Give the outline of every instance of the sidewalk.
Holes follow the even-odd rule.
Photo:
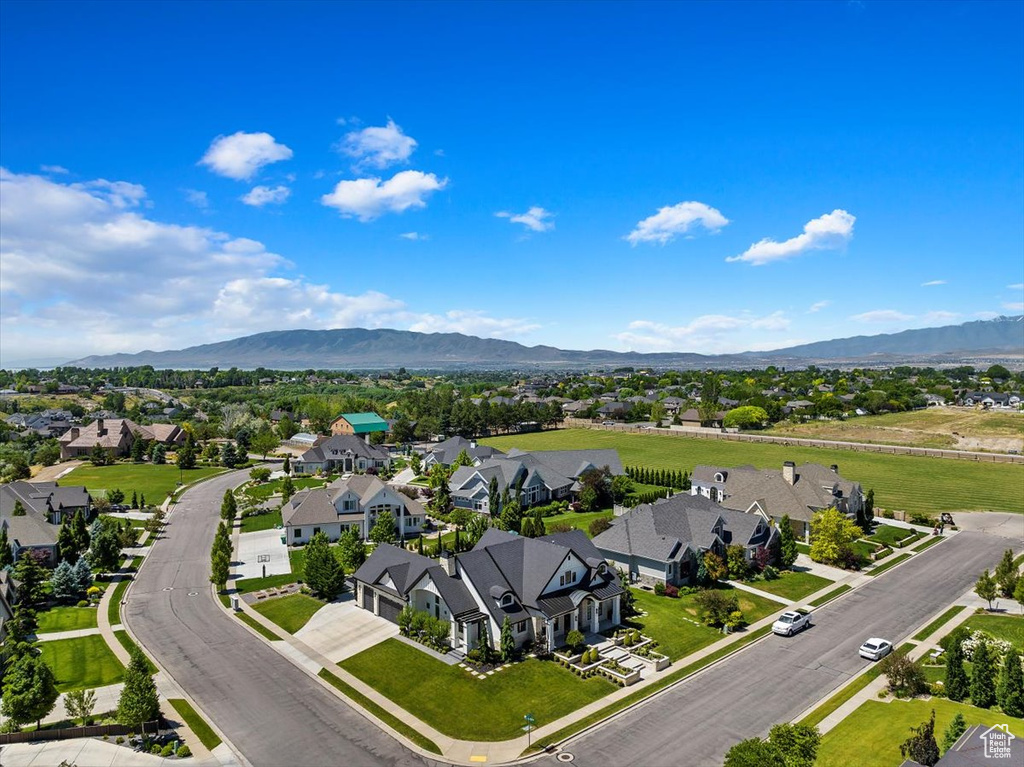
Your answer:
[[[89,629],[83,629],[44,633],[34,635],[35,641],[40,643],[45,642],[76,638],[94,635],[100,633],[99,628],[91,628]]]

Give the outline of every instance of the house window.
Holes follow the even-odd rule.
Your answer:
[[[321,529],[318,527],[314,527],[313,530],[313,535],[315,535],[321,532]]]
[[[560,577],[560,586],[564,586],[565,584],[565,576],[563,573]]]
[[[521,621],[516,624],[516,633],[523,633],[526,629],[526,621]]]
[[[298,539],[302,537],[302,529],[297,527],[294,531],[294,539]]]

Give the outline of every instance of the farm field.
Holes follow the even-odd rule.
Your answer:
[[[61,480],[61,485],[84,485],[94,497],[104,495],[106,490],[121,489],[129,500],[133,491],[145,496],[147,503],[158,506],[177,486],[179,479],[179,468],[172,464],[155,465],[151,464],[135,464],[129,463],[98,467],[86,462],[76,468]],[[215,467],[205,467],[182,471],[181,476],[186,484],[223,472],[226,469]]]
[[[1024,450],[1024,415],[1019,413],[983,411],[963,408],[932,408],[927,410],[856,417],[844,421],[812,422],[801,424],[780,423],[763,433],[772,435],[816,439],[902,445],[931,448],[1005,451],[1011,449]]]
[[[816,462],[825,465],[838,464],[842,476],[861,483],[865,490],[874,488],[877,507],[927,513],[946,511],[983,510],[1024,513],[1024,465],[980,463],[950,459],[881,454],[768,444],[731,442],[653,434],[635,434],[583,429],[568,429],[484,439],[480,442],[505,450],[517,447],[526,450],[544,450],[606,448],[617,448],[623,464],[690,471],[698,464],[730,466],[752,464],[762,468],[781,468],[783,461]]]

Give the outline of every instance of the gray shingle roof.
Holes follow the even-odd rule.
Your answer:
[[[353,435],[335,435],[302,454],[300,461],[307,463],[319,463],[329,460],[338,460],[350,453],[354,456],[377,460],[386,460],[390,457],[386,451],[369,443],[360,437]]]
[[[389,544],[380,544],[354,575],[356,580],[379,587],[385,574],[394,582],[396,593],[404,598],[408,597],[410,590],[425,574],[429,575],[452,614],[457,617],[477,611],[477,604],[460,578],[448,576],[442,567],[429,558]]]

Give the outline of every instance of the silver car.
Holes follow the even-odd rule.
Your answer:
[[[873,661],[878,661],[890,653],[893,649],[892,645],[889,641],[879,638],[871,638],[862,644],[859,650],[859,655],[863,658]]]

